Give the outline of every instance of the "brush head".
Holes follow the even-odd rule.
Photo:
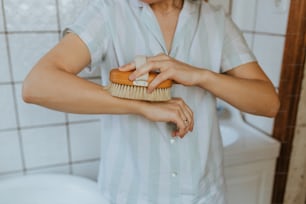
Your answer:
[[[145,86],[141,86],[135,85],[132,80],[131,82],[129,79],[129,75],[133,72],[131,71],[124,72],[117,70],[119,69],[113,69],[110,73],[110,81],[111,81],[110,85],[106,88],[111,95],[117,97],[137,100],[154,101],[166,101],[171,99],[171,92],[172,80],[167,80],[163,82],[151,93],[147,93],[147,87]],[[150,73],[147,82],[149,83],[154,80],[154,78],[159,74],[157,73],[152,73],[154,72]]]

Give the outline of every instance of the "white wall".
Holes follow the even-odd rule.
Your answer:
[[[0,7],[0,112],[0,178],[15,175],[42,172],[70,173],[89,177],[95,179],[98,170],[100,137],[99,122],[97,116],[66,114],[23,103],[21,96],[22,81],[38,59],[58,42],[60,38],[60,31],[73,20],[75,16],[89,0],[29,0],[25,1],[17,0],[2,0]],[[99,73],[88,75],[83,73],[82,76],[99,83]]]

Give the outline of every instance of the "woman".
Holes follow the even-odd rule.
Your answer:
[[[98,181],[101,191],[110,204],[136,203],[147,204],[166,204],[170,203],[195,204],[226,204],[223,174],[222,157],[222,147],[216,113],[216,96],[245,112],[272,117],[276,116],[279,106],[279,101],[272,84],[259,66],[244,40],[241,33],[229,18],[219,9],[213,8],[203,1],[181,0],[93,0],[74,23],[66,29],[64,38],[37,63],[24,82],[23,97],[26,102],[33,103],[64,112],[91,114],[101,114],[102,140],[101,162]],[[160,75],[148,86],[149,93],[161,82],[167,79],[172,79],[177,83],[172,89],[173,100],[162,103],[153,103],[121,99],[113,97],[100,86],[75,76],[89,64],[91,69],[101,68],[103,86],[107,84],[110,69],[117,67],[124,71],[136,69],[132,59],[139,54],[148,56],[148,62],[143,67],[142,71],[135,71],[130,77],[130,81],[151,70],[160,70]],[[177,129],[173,133],[168,123],[176,123]]]

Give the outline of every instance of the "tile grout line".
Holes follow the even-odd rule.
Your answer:
[[[26,165],[24,148],[21,131],[20,124],[20,120],[18,112],[17,97],[16,89],[14,81],[12,59],[10,46],[8,33],[7,32],[8,28],[7,27],[7,22],[5,9],[3,0],[1,0],[1,7],[3,15],[3,21],[5,34],[5,38],[7,53],[9,70],[13,96],[14,104],[15,111],[14,111],[16,119],[17,131],[18,138],[20,150],[21,161],[23,174],[25,174],[26,169]]]
[[[69,122],[68,113],[65,113],[65,122],[66,120],[65,126],[66,134],[67,146],[68,162],[69,174],[71,174],[73,173],[72,164],[72,159],[71,142],[70,131],[69,126]],[[61,28],[60,15],[60,11],[59,4],[58,0],[55,0],[56,12],[57,23],[58,35],[58,41],[60,41],[61,37]]]
[[[58,123],[46,124],[38,125],[26,126],[21,127],[21,129],[27,130],[39,128],[53,127],[64,126],[67,124],[67,122],[61,122],[63,123]],[[84,124],[88,123],[97,122],[100,120],[98,119],[90,119],[86,120],[72,121],[68,122],[69,125],[70,124]],[[0,129],[0,132],[4,132],[17,130],[17,128],[9,128],[5,129]]]

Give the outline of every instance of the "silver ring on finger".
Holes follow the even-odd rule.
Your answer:
[[[185,119],[184,122],[185,125],[188,125],[189,123],[188,119]]]

